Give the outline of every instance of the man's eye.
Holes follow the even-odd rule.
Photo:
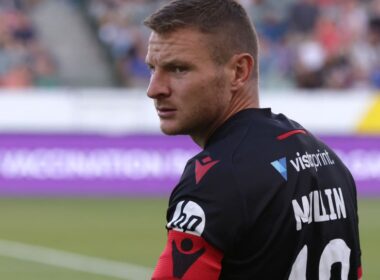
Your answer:
[[[175,67],[175,72],[178,73],[185,71],[184,70],[184,68],[182,67]]]
[[[172,69],[173,72],[178,74],[186,72],[188,70],[187,67],[179,66],[174,66]]]

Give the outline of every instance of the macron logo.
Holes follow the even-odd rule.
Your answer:
[[[219,162],[219,160],[212,160],[212,158],[208,156],[208,157],[203,158],[201,161],[196,160],[195,169],[196,181],[196,183],[197,185],[204,176],[213,166]]]
[[[284,157],[280,159],[275,161],[271,162],[271,164],[280,174],[287,182],[287,170],[286,157]]]

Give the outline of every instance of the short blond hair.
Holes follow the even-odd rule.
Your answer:
[[[245,10],[239,3],[233,0],[175,0],[166,4],[144,20],[144,24],[158,34],[169,33],[184,28],[194,28],[211,37],[209,43],[212,57],[217,63],[222,64],[227,62],[234,54],[243,53],[250,53],[255,61],[253,75],[256,79],[258,75],[258,41],[256,31]]]

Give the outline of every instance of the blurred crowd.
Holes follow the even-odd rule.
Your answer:
[[[90,0],[87,7],[91,16],[96,23],[99,40],[108,48],[112,58],[115,62],[115,66],[122,82],[126,86],[146,86],[150,74],[145,64],[145,58],[147,41],[149,36],[149,32],[142,24],[143,20],[152,12],[167,1],[161,0]]]
[[[261,37],[261,70],[266,86],[275,86],[288,83],[292,86],[303,88],[325,88],[340,89],[364,87],[369,88],[380,88],[380,0],[284,0],[280,1],[270,0],[254,0],[252,1],[242,1],[247,7]]]
[[[240,0],[241,4],[245,6],[252,20],[255,24],[261,41],[260,63],[261,79],[261,87],[270,88],[286,87],[343,89],[350,88],[380,88],[380,0]],[[145,49],[149,31],[140,25],[144,18],[165,1],[153,0],[90,0],[88,6],[89,11],[98,28],[98,36],[100,41],[107,46],[120,76],[126,86],[136,86],[145,85],[150,76],[144,64]]]
[[[315,88],[344,89],[361,88],[380,89],[380,0],[239,0],[245,6],[256,28],[260,38],[260,58],[261,88]],[[85,4],[77,7],[83,7],[95,29],[99,43],[104,46],[112,61],[121,84],[132,87],[147,85],[150,74],[144,62],[149,30],[141,24],[148,15],[168,0],[70,0],[73,2]],[[44,46],[30,17],[29,10],[33,4],[43,0],[0,0],[0,87],[54,86],[59,84],[59,63],[54,58],[51,51]]]
[[[26,1],[8,0],[0,0],[0,87],[11,88],[21,88],[39,86],[52,86],[57,84],[57,69],[56,64],[50,53],[42,44],[39,39],[36,31],[27,13],[28,6]]]

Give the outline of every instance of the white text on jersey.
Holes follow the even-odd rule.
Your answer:
[[[302,203],[301,204],[295,199],[292,200],[292,204],[295,218],[296,222],[296,230],[298,231],[302,229],[302,223],[323,222],[330,221],[338,219],[343,219],[347,217],[346,212],[345,204],[343,194],[341,188],[333,188],[318,191],[314,191],[310,192],[308,196],[306,195],[301,198]],[[324,201],[327,201],[323,197],[327,198],[328,203],[326,208]]]
[[[312,154],[306,153],[302,155],[301,154],[297,152],[296,155],[298,156],[294,160],[290,160],[291,163],[296,170],[298,172],[299,172],[308,168],[315,168],[317,172],[318,168],[319,167],[323,166],[334,165],[335,164],[334,160],[331,159],[329,154],[328,151],[320,152],[318,149],[317,153]]]

